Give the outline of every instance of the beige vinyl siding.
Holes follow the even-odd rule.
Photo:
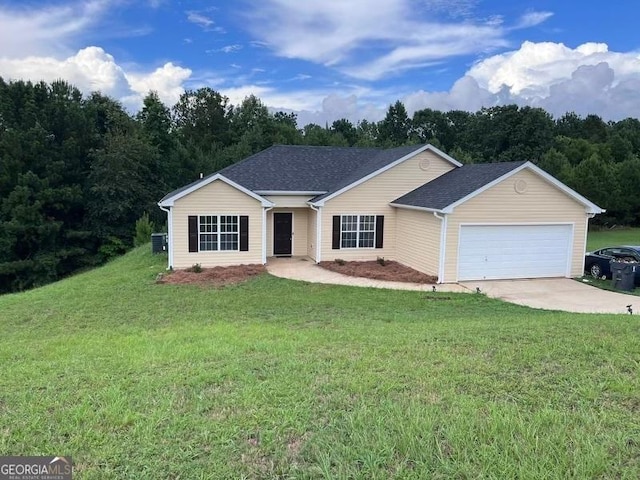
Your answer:
[[[308,195],[304,196],[292,195],[273,195],[263,197],[271,202],[278,208],[308,208],[307,202],[314,197]]]
[[[404,209],[398,208],[396,214],[396,229],[399,240],[397,244],[397,261],[425,273],[436,276],[438,275],[440,249],[441,221],[430,212]]]
[[[315,261],[316,259],[316,252],[317,230],[317,212],[311,208],[308,212],[307,225],[307,255]]]
[[[397,254],[396,247],[396,210],[388,204],[403,195],[455,168],[452,164],[429,151],[425,151],[407,160],[347,191],[327,201],[322,210],[322,260],[332,260],[336,258],[341,258],[347,260],[375,260],[378,256],[390,259],[395,259]],[[369,215],[385,215],[384,232],[384,241],[382,249],[370,248],[361,248],[332,250],[332,216],[348,214]],[[428,168],[424,168],[424,162],[428,162]]]
[[[561,223],[573,225],[574,238],[572,247],[571,276],[582,276],[586,239],[586,229],[587,225],[585,207],[534,173],[525,169],[517,173],[455,208],[454,212],[449,215],[447,228],[445,274],[443,282],[457,282],[457,261],[460,224],[468,223],[519,224],[546,224]],[[526,181],[527,189],[525,193],[519,195],[515,190],[515,183],[520,180]]]
[[[307,207],[305,208],[275,208],[267,212],[267,256],[273,256],[274,245],[273,216],[274,213],[292,213],[292,255],[307,255],[307,231],[308,213],[310,209]]]
[[[260,202],[222,181],[217,180],[177,200],[172,208],[173,228],[173,238],[174,268],[178,269],[190,267],[198,262],[202,267],[225,266],[243,264],[262,264],[262,207]],[[188,252],[188,217],[191,215],[249,215],[249,251],[245,252],[235,251]]]

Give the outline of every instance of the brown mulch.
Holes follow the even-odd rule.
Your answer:
[[[253,264],[243,265],[224,267],[203,268],[199,273],[192,271],[192,269],[178,270],[165,274],[161,274],[156,283],[183,284],[191,284],[203,286],[212,286],[219,287],[227,285],[236,284],[246,281],[256,276],[266,273],[266,269],[263,265]]]
[[[393,281],[426,284],[436,284],[438,279],[434,276],[428,275],[394,261],[385,260],[384,266],[377,261],[346,261],[341,264],[335,261],[323,261],[318,264],[328,270],[351,276],[369,278],[379,280]]]

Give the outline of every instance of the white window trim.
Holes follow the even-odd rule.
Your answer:
[[[198,253],[218,253],[223,254],[228,252],[233,253],[240,252],[240,214],[228,213],[212,214],[214,213],[205,213],[197,215],[198,223],[197,221],[198,241]],[[220,236],[222,233],[220,230],[220,223],[219,218],[225,216],[229,216],[236,217],[237,221],[237,234],[238,238],[237,243],[237,249],[229,250],[220,250]],[[215,233],[218,235],[218,242],[217,240],[218,249],[214,250],[202,250],[200,247],[200,236],[208,234],[207,232],[200,232],[200,218],[203,216],[217,217],[218,232]]]
[[[375,249],[376,243],[377,215],[373,214],[340,214],[340,250]],[[343,216],[353,216],[357,217],[356,226],[356,247],[344,247],[343,244],[342,233],[343,235]],[[373,243],[371,247],[362,247],[358,246],[360,242],[360,216],[369,216],[373,217]],[[365,230],[362,232],[370,232],[369,230]],[[354,232],[349,230],[348,232]]]

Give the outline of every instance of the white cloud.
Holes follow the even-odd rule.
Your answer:
[[[468,18],[475,3],[468,0],[425,0],[421,9],[409,0],[390,0],[379,2],[372,8],[370,0],[309,0],[302,2],[295,0],[251,0],[252,7],[247,14],[249,28],[257,38],[282,57],[301,59],[330,66],[358,79],[375,80],[407,70],[433,64],[458,55],[468,55],[491,51],[508,45],[505,35],[509,31],[495,18],[473,21]],[[521,27],[537,24],[549,17],[547,13],[529,12],[520,22]],[[444,11],[451,17],[465,16],[464,21],[456,22],[438,20]]]
[[[383,118],[389,105],[399,99],[404,103],[410,116],[419,109],[428,108],[444,111],[455,110],[477,111],[481,108],[509,104],[528,105],[543,108],[558,117],[572,110],[580,115],[597,114],[608,120],[618,120],[628,117],[637,117],[640,110],[640,55],[636,52],[610,52],[606,44],[587,43],[573,49],[561,44],[524,42],[520,49],[491,57],[476,64],[448,90],[442,91],[419,90],[403,94],[396,91],[379,91],[362,89],[351,94],[314,95],[308,105],[279,104],[298,114],[300,126],[310,122],[322,125],[344,117],[355,123],[362,118],[373,121]],[[267,105],[276,106],[268,101]]]
[[[550,18],[554,14],[551,12],[544,12],[529,11],[523,15],[520,19],[520,21],[516,24],[515,28],[526,28],[538,25]]]
[[[237,44],[233,44],[231,45],[227,45],[217,50],[217,51],[225,53],[232,53],[238,51],[242,49],[242,45]]]
[[[87,47],[76,54],[63,60],[58,60],[52,57],[32,56],[21,59],[12,59],[0,58],[0,75],[9,79],[27,79],[35,81],[43,80],[49,82],[59,79],[64,79],[86,92],[99,90],[107,94],[126,93],[127,80],[123,70],[115,62],[112,56],[108,54],[98,47]]]
[[[48,7],[38,10],[0,5],[0,43],[2,47],[0,53],[4,58],[21,58],[31,55],[50,55],[73,52],[70,44],[95,23],[107,9],[110,3],[106,0],[94,0],[87,2],[72,4],[66,4]]]
[[[139,105],[142,99],[151,90],[156,91],[164,104],[170,107],[177,102],[180,96],[184,91],[184,83],[189,80],[192,73],[190,69],[177,66],[170,62],[150,72],[132,72],[125,74],[131,90],[137,94],[132,99],[135,105]]]
[[[76,86],[86,94],[95,90],[119,100],[133,112],[141,106],[143,97],[151,90],[155,90],[167,105],[173,105],[183,91],[183,84],[190,78],[191,70],[168,63],[159,68],[147,70],[134,66],[123,67],[117,63],[113,56],[97,46],[87,46],[78,50],[74,45],[83,43],[82,38],[90,30],[96,26],[105,15],[120,0],[92,0],[83,2],[60,4],[56,6],[37,9],[25,7],[10,9],[0,5],[0,76],[7,80],[53,81],[63,79]],[[162,1],[150,1],[151,6],[159,7]]]
[[[188,21],[197,25],[205,29],[211,26],[215,23],[212,19],[203,14],[197,12],[191,11],[187,12],[187,19]]]
[[[121,101],[133,112],[139,108],[145,95],[151,90],[157,91],[161,100],[169,106],[173,105],[184,90],[182,85],[190,78],[191,70],[168,63],[161,67],[149,72],[141,71],[126,71],[116,63],[115,59],[101,48],[93,46],[82,49],[74,55],[62,60],[58,60],[52,57],[41,57],[33,56],[22,59],[14,59],[0,58],[0,75],[6,79],[22,79],[36,81],[43,80],[49,82],[59,79],[63,79],[76,86],[85,93],[97,91]]]
[[[518,50],[495,56],[477,63],[466,73],[478,81],[479,86],[494,94],[505,90],[517,102],[540,106],[557,115],[572,110],[582,114],[595,113],[610,119],[617,119],[629,116],[637,116],[640,90],[633,90],[640,82],[640,54],[636,52],[611,52],[605,43],[586,43],[573,49],[561,43],[544,42],[540,43],[524,42]]]

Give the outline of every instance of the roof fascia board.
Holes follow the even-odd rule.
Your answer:
[[[587,213],[597,214],[606,212],[606,211],[569,187],[531,162],[528,162],[524,165],[529,167],[532,171],[536,173],[568,195],[580,203],[584,204],[587,209]]]
[[[430,144],[426,144],[426,149],[448,161],[457,167],[461,167],[463,164],[452,157],[448,155],[436,147]]]
[[[338,190],[334,192],[318,202],[314,202],[313,205],[318,206],[324,206],[325,202],[355,187],[380,174],[413,157],[427,150],[428,150],[444,159],[457,167],[461,167],[462,164],[430,144],[427,144],[420,147],[406,155],[365,176]]]
[[[159,203],[160,206],[170,207],[174,206],[175,201],[203,187],[212,183],[217,180],[219,180],[240,191],[260,202],[263,207],[271,207],[276,205],[261,196],[237,183],[218,173],[206,178],[189,188]]]
[[[456,207],[480,194],[508,178],[525,169],[531,170],[575,200],[584,205],[588,213],[602,213],[605,211],[556,179],[552,176],[529,161],[527,162],[479,188],[462,198],[442,209],[443,213],[452,213]]]
[[[256,190],[255,193],[261,195],[269,195],[292,196],[300,196],[304,195],[313,196],[321,195],[327,193],[327,191],[279,191],[275,190],[271,191],[263,190]]]
[[[444,213],[443,210],[417,206],[394,203],[393,203],[388,204],[393,207],[404,209],[421,211],[433,213]]]

